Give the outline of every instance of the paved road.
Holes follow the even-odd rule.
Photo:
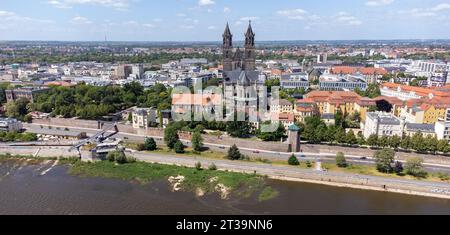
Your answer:
[[[66,127],[53,126],[50,130],[46,125],[36,124],[24,124],[24,127],[28,130],[26,131],[39,134],[54,135],[63,135],[68,134],[75,136],[82,132],[85,132],[89,135],[94,135],[100,131],[97,129],[70,127],[67,131]],[[241,153],[254,157],[259,157],[268,159],[274,161],[279,160],[286,161],[293,153],[278,152],[245,148],[240,148]],[[311,152],[304,152],[302,153],[294,153],[302,161],[321,161],[330,163],[334,163],[336,154]],[[122,133],[118,133],[114,138],[125,139],[130,141],[143,142],[148,137],[153,137],[158,144],[164,144],[162,136],[142,136],[134,134]],[[356,164],[369,165],[374,165],[375,163],[374,158],[367,156],[362,156],[345,154],[348,162]],[[445,164],[427,163],[425,158],[424,165],[427,171],[434,172],[443,172],[450,173],[450,164]],[[209,143],[204,143],[204,146],[207,147],[213,151],[222,152],[227,152],[231,146]],[[186,146],[192,146],[189,140],[182,140]],[[398,160],[403,163],[406,161]]]

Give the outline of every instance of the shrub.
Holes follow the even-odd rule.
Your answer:
[[[179,154],[181,154],[185,153],[185,147],[181,141],[179,140],[175,143],[174,148],[175,152]]]
[[[145,150],[150,151],[155,151],[157,149],[157,145],[154,139],[152,138],[147,138],[144,145]]]
[[[288,164],[292,166],[296,166],[300,165],[300,163],[297,157],[293,154],[292,155],[289,159],[288,162]]]
[[[198,170],[202,170],[202,166],[200,162],[198,162],[195,164],[195,168]]]
[[[128,160],[126,156],[123,152],[119,152],[116,154],[115,161],[119,164],[124,164],[128,163]]]
[[[212,171],[216,171],[217,169],[217,167],[213,162],[209,167],[208,169]]]
[[[336,156],[336,165],[341,168],[345,168],[348,167],[348,164],[345,157],[344,153],[340,152],[338,152]]]
[[[408,159],[405,165],[405,168],[406,174],[414,176],[414,177],[423,178],[427,176],[427,172],[424,170],[423,165],[423,159],[418,157],[414,157],[416,158],[412,158]]]
[[[312,162],[308,160],[307,162],[306,160],[306,165],[309,169],[310,168],[313,166]]]
[[[394,172],[397,174],[399,174],[403,172],[404,168],[403,169],[403,164],[401,162],[397,161],[396,160],[394,167]]]
[[[377,151],[374,153],[374,157],[376,162],[376,167],[379,172],[385,173],[389,173],[393,172],[392,164],[394,163],[395,155],[395,154],[394,150],[388,149],[385,149]]]
[[[138,151],[142,151],[146,150],[145,145],[143,144],[137,144],[136,149]]]
[[[227,156],[228,159],[231,160],[239,160],[243,158],[241,157],[243,157],[238,148],[236,145],[233,145],[229,150]]]

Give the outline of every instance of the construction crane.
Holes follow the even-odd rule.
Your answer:
[[[93,136],[83,140],[78,143],[70,148],[69,151],[70,152],[76,149],[79,155],[81,159],[82,157],[80,149],[80,148],[88,144],[101,144],[101,143],[119,133],[119,130],[116,122],[110,126],[104,129]],[[113,131],[112,134],[108,132]]]

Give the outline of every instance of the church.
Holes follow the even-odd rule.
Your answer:
[[[259,89],[264,86],[265,78],[260,72],[256,70],[256,59],[255,36],[250,22],[246,33],[245,34],[245,44],[243,49],[239,48],[234,48],[233,43],[233,36],[227,23],[223,36],[223,74],[224,80],[223,82],[226,107],[237,107],[237,111],[244,111],[248,113],[250,108],[255,112],[257,112],[259,105],[267,105],[267,92]]]

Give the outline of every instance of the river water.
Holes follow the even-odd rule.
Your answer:
[[[12,162],[2,162],[0,166],[0,214],[63,214],[67,215],[78,214],[188,214],[196,215],[209,214],[450,214],[450,200],[430,198],[389,193],[340,188],[319,185],[277,181],[268,181],[268,184],[279,192],[279,196],[268,201],[259,202],[256,196],[244,199],[232,198],[228,200],[223,200],[217,195],[208,195],[200,198],[189,192],[171,192],[169,185],[166,181],[155,182],[144,186],[136,183],[118,180],[95,178],[84,178],[67,174],[67,167],[57,166],[44,175],[40,175],[52,164],[41,165],[18,166]]]

